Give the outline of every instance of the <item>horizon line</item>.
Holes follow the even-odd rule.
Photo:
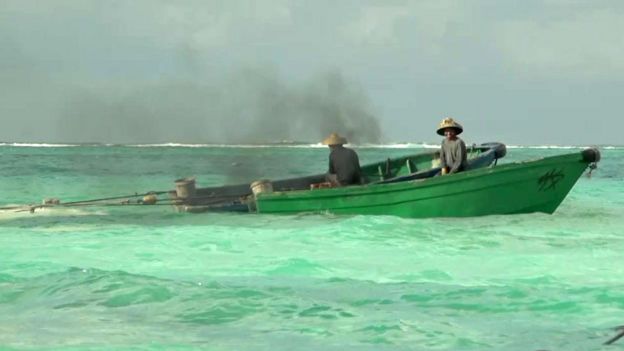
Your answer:
[[[214,143],[210,142],[204,143],[174,142],[134,143],[117,143],[95,142],[52,142],[30,141],[0,141],[0,146],[17,147],[71,147],[90,146],[95,147],[99,146],[108,147],[193,147],[197,148],[204,147],[326,147],[319,142],[312,142],[283,140],[276,142],[229,143]],[[392,141],[394,142],[372,143],[349,143],[345,145],[356,147],[381,147],[386,146],[408,147],[412,146],[431,147],[439,147],[439,142],[423,141]],[[624,147],[624,144],[504,144],[508,147],[545,148],[575,148],[598,147],[613,147],[617,148]]]

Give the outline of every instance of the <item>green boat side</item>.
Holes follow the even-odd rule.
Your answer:
[[[391,183],[324,189],[262,193],[256,196],[256,212],[261,213],[281,213],[326,212],[341,214],[391,215],[414,218],[445,217],[460,217],[538,212],[553,213],[557,208],[589,165],[598,161],[601,155],[597,149],[588,149],[580,152],[523,162],[512,163],[462,172],[457,174]]]
[[[222,211],[247,212],[255,212],[255,198],[251,186],[254,182],[232,185],[202,188],[195,188],[194,179],[186,178],[176,181],[176,190],[169,193],[178,211],[189,212]],[[367,185],[401,182],[409,180],[428,178],[433,176],[440,171],[439,164],[439,149],[433,149],[422,152],[384,160],[362,166],[363,177]],[[506,155],[506,148],[504,144],[494,142],[477,145],[473,145],[468,148],[468,165],[473,169],[486,167]],[[273,191],[282,192],[291,192],[310,189],[313,185],[325,182],[327,176],[323,173],[308,176],[271,181],[265,180],[259,180],[260,183],[269,183]]]

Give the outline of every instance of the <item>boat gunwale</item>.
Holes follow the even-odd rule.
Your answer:
[[[262,193],[257,195],[257,200],[264,201],[281,201],[298,200],[306,198],[316,198],[329,199],[339,197],[378,195],[381,193],[388,194],[396,192],[402,192],[409,188],[416,189],[424,189],[448,183],[453,183],[493,173],[504,173],[514,171],[519,168],[532,169],[549,165],[555,165],[563,163],[569,163],[575,161],[589,165],[590,162],[583,160],[581,152],[537,158],[530,160],[513,162],[500,165],[485,167],[445,176],[437,176],[426,178],[389,183],[366,184],[353,186],[308,190],[276,191],[272,193]],[[576,156],[579,160],[573,160]],[[308,195],[312,193],[316,196]]]
[[[488,142],[480,144],[472,144],[467,151],[479,151],[475,158],[468,161],[476,160],[492,155],[492,161],[497,159],[496,153],[501,147],[506,148],[505,144],[498,142]],[[395,158],[388,158],[391,162],[400,163],[405,162],[406,160],[431,157],[434,161],[441,150],[437,149],[429,149],[429,150]],[[392,178],[389,178],[383,181],[377,181],[355,186],[339,187],[319,189],[314,189],[317,191],[343,189],[354,189],[357,187],[362,187],[376,185],[384,185],[400,183],[404,183],[417,180],[433,178],[430,176],[425,178],[400,180],[393,182],[386,182]],[[272,182],[274,189],[290,182],[309,179],[325,179],[325,173],[320,173],[305,176],[273,180]],[[218,186],[199,187],[195,190],[202,193],[211,192],[212,193],[227,189],[249,188],[249,183],[234,184]],[[310,189],[291,189],[287,190],[274,190],[272,194],[304,192],[310,191]],[[215,196],[211,195],[208,197],[213,198],[221,197],[225,199],[251,195],[251,189],[243,194]],[[385,164],[387,160],[364,164],[361,168],[375,168]],[[395,177],[394,178],[407,177],[416,174],[431,172],[440,167],[431,167],[411,174]],[[196,207],[202,204],[197,204]]]

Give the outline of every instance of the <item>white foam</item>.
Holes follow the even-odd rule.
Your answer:
[[[367,144],[355,145],[360,147],[377,148],[392,148],[400,149],[423,148],[430,149],[435,148],[439,148],[441,144],[419,143],[412,143],[407,142],[403,143],[399,143],[377,144]]]
[[[0,146],[24,147],[44,148],[65,147],[74,147],[81,146],[83,145],[75,144],[64,144],[44,143],[0,143]]]
[[[211,145],[209,144],[193,144],[173,143],[160,143],[156,144],[131,144],[125,145],[123,146],[134,147],[142,148],[159,147],[181,147],[194,148],[211,147]]]
[[[161,143],[159,144],[132,144],[122,145],[129,147],[150,148],[169,147],[192,148],[279,148],[303,148],[320,147],[324,147],[326,146],[319,143],[317,144],[195,144],[173,143]]]
[[[142,144],[77,144],[55,143],[34,143],[12,142],[0,142],[0,146],[11,147],[53,148],[76,147],[126,147],[149,148],[322,148],[327,147],[320,143],[302,143],[248,144],[228,144],[206,143],[178,143],[170,142],[166,143]],[[399,142],[397,143],[367,144],[346,144],[349,146],[363,148],[411,149],[416,148],[434,149],[440,147],[440,143],[418,142]],[[584,149],[590,147],[596,147],[607,150],[619,150],[624,149],[624,146],[616,145],[595,146],[577,145],[506,145],[510,149]]]
[[[586,146],[574,146],[570,145],[568,146],[562,145],[564,146],[556,145],[532,145],[528,146],[516,145],[507,145],[507,148],[514,149],[583,149],[588,147]]]
[[[304,143],[298,144],[229,144],[194,144],[172,143],[163,143],[161,144],[141,144],[123,145],[129,147],[136,147],[145,148],[156,147],[154,148],[163,147],[212,148],[323,148],[328,147],[322,143],[308,144]],[[417,143],[390,143],[386,144],[345,144],[348,146],[362,148],[406,148],[440,148],[439,144]]]
[[[92,210],[76,208],[60,207],[40,207],[35,209],[34,213],[30,213],[28,205],[16,205],[10,204],[0,206],[1,207],[16,207],[12,209],[2,210],[0,208],[0,220],[36,215],[43,216],[57,216],[61,214],[76,216],[95,215],[106,215],[106,212],[99,210]]]

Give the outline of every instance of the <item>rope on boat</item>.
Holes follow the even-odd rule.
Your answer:
[[[597,170],[597,163],[595,162],[591,162],[593,163],[590,163],[588,167],[589,167],[589,172],[587,173],[587,177],[591,179],[592,173],[596,168]]]
[[[94,207],[99,206],[105,207],[124,206],[168,206],[184,204],[184,199],[177,199],[173,198],[165,199],[158,199],[157,196],[171,192],[169,191],[152,191],[142,194],[136,193],[131,195],[82,200],[62,203],[56,198],[48,199],[44,199],[42,204],[29,204],[0,207],[0,211],[7,211],[24,212],[28,211],[34,213],[36,209],[59,207],[85,207],[90,206]],[[216,196],[214,194],[205,196],[193,196],[192,201],[200,201],[202,206],[211,205],[223,202],[229,200],[233,202],[241,199],[230,196]],[[124,200],[120,202],[107,203],[103,201],[111,201],[113,200]],[[141,199],[131,200],[131,198],[143,197]]]
[[[115,200],[132,198],[137,197],[142,197],[152,195],[160,195],[168,193],[170,191],[152,191],[142,194],[135,193],[134,195],[119,196],[104,198],[77,201],[62,203],[62,205],[70,205],[88,203]]]
[[[13,210],[17,212],[23,212],[27,211],[34,212],[36,209],[54,207],[69,207],[107,205],[130,205],[128,204],[152,205],[156,204],[157,199],[156,196],[168,193],[170,191],[152,191],[142,194],[137,193],[129,195],[83,200],[61,203],[57,198],[44,199],[42,204],[32,205],[34,204],[8,206],[0,207],[0,211],[9,210]],[[119,200],[124,199],[126,200],[116,204],[102,204],[103,201]],[[136,203],[131,203],[129,198],[136,198],[138,197],[143,197],[143,199],[136,200]],[[160,200],[164,202],[168,200]]]

